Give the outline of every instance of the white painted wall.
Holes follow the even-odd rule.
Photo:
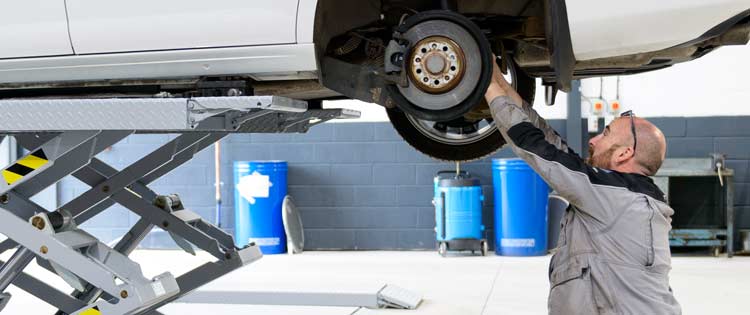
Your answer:
[[[16,156],[15,143],[14,138],[5,136],[0,143],[0,168],[4,168],[8,166],[12,161],[14,161]]]
[[[669,68],[651,72],[621,77],[621,87],[620,92],[623,110],[631,109],[640,117],[685,117],[708,116],[733,116],[750,115],[750,83],[747,78],[750,73],[750,45],[744,46],[731,46],[723,47],[697,60],[676,65]],[[582,92],[585,96],[599,97],[599,79],[587,79],[582,81]],[[616,93],[616,77],[605,78],[604,91],[604,99],[613,99]],[[584,108],[584,113],[588,113],[588,108]]]
[[[750,45],[723,47],[699,59],[660,70],[636,75],[622,76],[620,83],[620,98],[623,111],[631,109],[640,117],[685,117],[708,116],[731,116],[750,115]],[[346,120],[337,122],[384,122],[388,120],[385,110],[380,106],[357,101],[326,102],[328,107],[345,107],[363,111],[362,118],[357,120]],[[544,103],[544,90],[539,83],[534,106],[546,119],[564,119],[567,115],[567,94],[559,92],[555,105],[547,107]],[[584,96],[595,98],[599,97],[600,78],[582,80],[582,92]],[[603,96],[605,100],[613,100],[616,96],[617,77],[605,77],[604,82]],[[587,117],[590,110],[588,103],[583,102],[582,114]]]
[[[371,103],[368,103],[356,100],[340,100],[336,101],[325,101],[322,108],[346,108],[356,110],[362,112],[361,118],[357,119],[335,120],[329,121],[329,123],[340,123],[363,122],[385,122],[389,121],[385,108],[379,105]]]

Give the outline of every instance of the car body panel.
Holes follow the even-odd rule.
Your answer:
[[[163,50],[262,45],[289,44],[296,43],[296,25],[298,0],[216,0],[212,1],[198,0],[132,0],[126,1],[104,0],[67,0],[67,5],[72,43],[77,54],[87,54]]]
[[[587,60],[635,54],[662,50],[697,39],[712,28],[750,8],[750,0],[661,0],[657,1],[645,0],[615,1],[585,0],[566,0],[570,36],[576,60]]]
[[[15,59],[0,60],[0,84],[12,83],[16,84],[45,82],[109,80],[116,79],[135,79],[177,78],[218,75],[249,74],[258,80],[281,79],[310,79],[310,73],[317,69],[313,44],[292,44],[208,49],[174,50],[169,51],[84,55],[75,56]]]
[[[313,43],[314,33],[315,29],[314,25],[317,5],[317,0],[299,0],[298,12],[296,30],[297,28],[297,43]]]
[[[0,58],[31,57],[41,56],[72,55],[73,51],[68,34],[66,13],[64,0],[7,0],[2,2],[0,12],[0,23],[2,27],[0,34],[0,42],[3,46],[0,50]]]

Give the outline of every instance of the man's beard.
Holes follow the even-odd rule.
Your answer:
[[[613,146],[601,154],[597,155],[593,148],[589,145],[589,156],[586,160],[586,163],[591,166],[604,169],[611,169],[611,159],[614,153],[618,146],[613,145]]]

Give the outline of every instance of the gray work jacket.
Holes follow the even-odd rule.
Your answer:
[[[498,97],[490,103],[493,119],[517,156],[523,159],[561,196],[569,201],[570,205],[563,219],[558,245],[551,260],[549,272],[550,286],[548,309],[550,314],[681,314],[681,309],[670,288],[668,275],[671,265],[668,233],[671,228],[671,216],[675,213],[665,202],[664,195],[648,176],[624,173],[592,167],[568,147],[559,135],[528,105],[518,106],[509,97]]]

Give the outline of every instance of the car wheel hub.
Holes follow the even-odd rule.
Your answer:
[[[415,106],[425,110],[436,111],[447,110],[459,105],[472,95],[479,81],[482,71],[482,53],[474,37],[463,27],[453,22],[442,20],[429,20],[415,25],[406,31],[403,36],[406,41],[414,44],[409,48],[405,70],[409,79],[409,86],[398,86],[399,93]]]
[[[414,46],[411,51],[411,62],[409,68],[409,74],[416,87],[425,92],[433,94],[443,93],[451,90],[455,88],[461,80],[465,70],[465,59],[463,50],[453,40],[440,36],[434,36],[423,39]]]

